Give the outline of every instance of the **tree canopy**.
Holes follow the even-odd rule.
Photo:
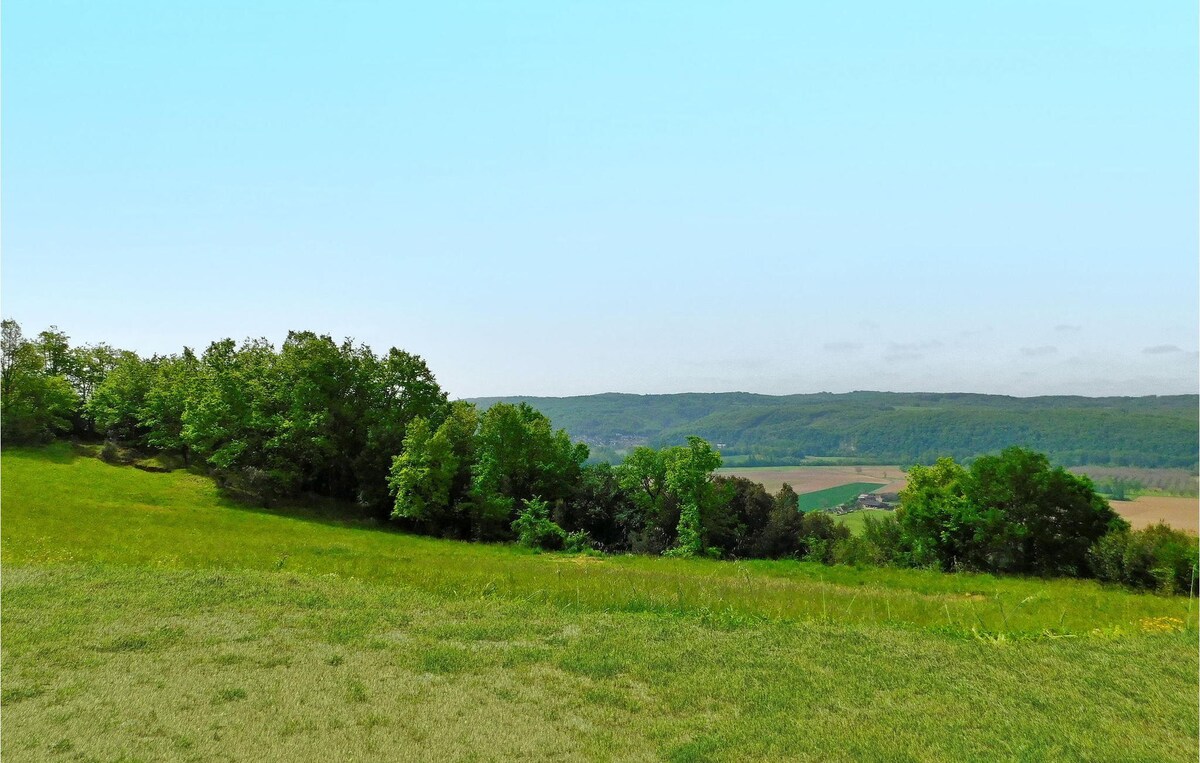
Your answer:
[[[945,569],[961,568],[1047,575],[1077,575],[1086,570],[1088,549],[1106,533],[1128,527],[1095,490],[1089,478],[1073,475],[1061,467],[1052,467],[1045,455],[1019,447],[1009,447],[997,455],[977,458],[968,469],[945,457],[930,467],[916,466],[909,470],[907,487],[901,494],[900,525],[912,548],[912,558],[918,563],[937,563]]]

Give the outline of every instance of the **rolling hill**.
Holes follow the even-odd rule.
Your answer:
[[[774,396],[735,392],[640,395],[612,393],[572,397],[496,397],[471,399],[485,409],[496,402],[527,402],[593,449],[594,458],[613,459],[635,445],[661,446],[678,443],[693,433],[718,444],[730,465],[790,464],[812,456],[850,458],[867,462],[927,462],[944,455],[966,459],[1016,444],[1046,452],[1054,461],[1069,465],[1092,464],[1150,467],[1197,467],[1198,395],[1093,398],[1073,396],[1017,397],[961,393],[910,393],[861,392]]]

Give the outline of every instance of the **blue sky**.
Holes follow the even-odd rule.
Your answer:
[[[33,332],[55,322],[79,342],[104,341],[146,353],[171,352],[224,336],[281,339],[291,327],[354,337],[380,350],[397,345],[424,356],[452,396],[749,390],[770,393],[882,389],[1047,394],[1161,394],[1197,391],[1197,11],[1194,3],[1062,2],[645,3],[91,2],[11,0],[3,13],[3,313]]]

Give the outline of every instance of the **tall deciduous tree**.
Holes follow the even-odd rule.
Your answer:
[[[979,457],[968,470],[945,457],[931,467],[913,467],[908,473],[908,485],[901,495],[900,526],[915,563],[936,563],[946,570],[961,567],[998,572],[1016,572],[1055,575],[1079,575],[1088,569],[1088,548],[1108,531],[1126,526],[1085,477],[1076,477],[1061,467],[1051,467],[1045,455],[1013,446],[998,455]]]
[[[408,427],[419,418],[425,419],[430,427],[436,429],[448,415],[454,415],[448,406],[446,393],[441,389],[429,367],[420,356],[392,347],[386,356],[378,359],[371,357],[363,359],[364,368],[369,369],[364,379],[365,406],[364,441],[354,463],[359,489],[359,500],[372,507],[390,509],[388,481],[393,458],[404,451]],[[457,414],[460,420],[465,414],[460,410]]]
[[[69,382],[60,375],[48,373],[46,357],[40,346],[25,339],[19,325],[15,321],[5,320],[0,331],[0,438],[9,443],[27,443],[44,441],[69,430],[78,404],[78,399]]]
[[[1071,474],[1061,467],[1052,467],[1044,454],[1018,447],[1009,447],[996,456],[982,456],[972,463],[966,493],[979,510],[976,544],[980,556],[972,561],[980,566],[997,571],[1058,575],[1079,575],[1088,570],[1088,548],[1109,531],[1127,526],[1096,491],[1089,478]]]
[[[84,405],[87,414],[91,419],[97,432],[106,436],[127,441],[144,442],[145,430],[143,423],[146,398],[154,378],[155,370],[153,362],[148,362],[131,352],[123,352],[114,366],[96,386]]]
[[[680,504],[680,516],[677,531],[677,544],[673,551],[674,555],[689,556],[701,553],[707,548],[703,527],[705,517],[718,507],[719,501],[713,484],[714,472],[723,463],[720,454],[705,440],[696,436],[688,436],[687,445],[667,449],[664,455],[667,488],[678,497]]]
[[[939,564],[947,570],[968,559],[974,536],[975,510],[966,497],[966,470],[951,458],[940,458],[933,466],[914,465],[908,472],[906,488],[900,494],[902,509],[898,516],[906,538],[911,541],[913,561],[918,565]]]
[[[480,530],[484,536],[508,537],[520,502],[538,497],[551,505],[570,498],[579,478],[582,465],[588,455],[587,445],[572,442],[565,430],[553,430],[548,417],[524,403],[517,405],[497,403],[482,414],[478,439],[478,455],[473,477],[472,493],[479,504]]]
[[[68,377],[71,373],[73,362],[68,335],[56,326],[51,327],[39,333],[36,342],[36,347],[42,355],[44,362],[43,366],[47,375]]]
[[[409,423],[401,454],[395,457],[390,471],[389,486],[395,498],[392,513],[393,518],[408,520],[422,529],[435,534],[466,537],[471,534],[474,523],[473,511],[474,505],[470,498],[471,472],[475,457],[479,417],[474,405],[459,400],[449,404],[449,413],[435,430],[428,419],[420,416]]]

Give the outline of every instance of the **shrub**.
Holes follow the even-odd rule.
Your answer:
[[[585,530],[582,530],[564,534],[563,547],[565,551],[572,553],[583,553],[595,550],[595,544],[589,532]]]
[[[1102,581],[1123,583],[1135,588],[1170,593],[1185,593],[1191,589],[1199,560],[1197,538],[1162,523],[1158,523],[1137,531],[1119,530],[1108,533],[1096,542],[1089,551],[1089,562],[1092,573]]]
[[[869,516],[865,517],[862,537],[874,546],[878,564],[884,565],[891,564],[901,566],[911,565],[911,546],[906,543],[898,518],[893,512],[879,517]]]
[[[121,463],[123,459],[120,447],[114,442],[110,440],[104,443],[99,453],[99,458],[105,462],[111,464]]]
[[[518,543],[526,547],[553,550],[562,549],[568,536],[560,526],[550,520],[548,504],[537,497],[523,501],[523,507],[517,519],[512,522],[512,529],[517,535]]]
[[[834,520],[830,513],[819,511],[811,511],[803,514],[799,526],[799,532],[804,559],[829,564],[834,563],[835,557],[834,551],[836,542],[851,538],[851,534],[848,528]]]
[[[880,549],[864,537],[851,536],[834,542],[832,548],[832,559],[834,563],[857,566],[877,565],[886,561],[881,558]]]

